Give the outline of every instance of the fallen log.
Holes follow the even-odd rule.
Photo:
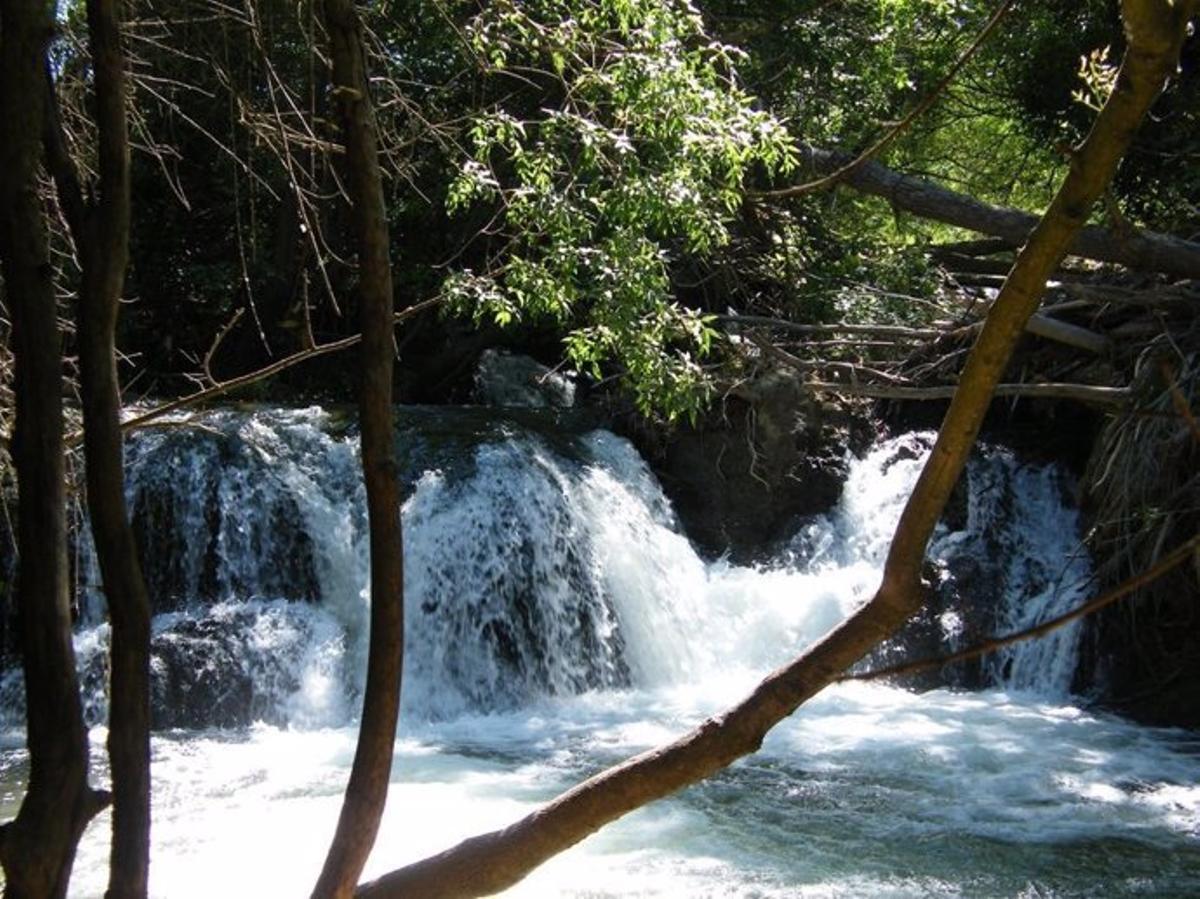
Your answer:
[[[1200,302],[1200,285],[1187,283],[1137,289],[1116,285],[1063,283],[1053,288],[1055,292],[1092,305],[1116,305],[1158,307],[1182,304],[1195,304]],[[1065,304],[1057,303],[1057,307]]]
[[[896,207],[920,216],[996,237],[1015,245],[1023,244],[1039,220],[1037,216],[1014,208],[991,205],[924,179],[903,174],[874,161],[869,161],[848,171],[838,182],[859,191],[886,199]],[[1095,226],[1084,226],[1074,239],[1068,251],[1070,255],[1121,265],[1138,270],[1159,272],[1182,278],[1200,278],[1200,244],[1153,231],[1137,231],[1126,234]],[[801,146],[801,154],[808,167],[817,172],[834,172],[845,167],[854,156],[810,146]],[[789,196],[787,188],[758,195],[779,198]]]
[[[1006,276],[1012,267],[1011,259],[984,257],[953,253],[935,253],[931,250],[929,254],[931,258],[936,260],[950,275],[960,281],[962,275],[985,275]],[[1094,278],[1094,273],[1080,270],[1060,268],[1053,273],[1050,280],[1057,283],[1084,281]]]
[[[1110,352],[1113,342],[1108,336],[1084,327],[1060,320],[1044,313],[1036,313],[1030,317],[1025,326],[1028,333],[1072,347],[1100,355]],[[976,322],[956,330],[951,330],[946,333],[959,335],[972,334],[982,328],[982,322]],[[990,302],[979,304],[978,312],[984,315],[990,306]],[[1055,307],[1049,307],[1046,311],[1066,311]]]
[[[1029,333],[1067,345],[1097,354],[1106,354],[1111,348],[1111,342],[1108,337],[1083,327],[1055,319],[1043,314],[1034,314],[1026,324],[1026,329]]]
[[[1017,244],[1000,238],[982,238],[971,240],[957,241],[933,245],[929,249],[930,255],[939,259],[949,255],[955,255],[977,257],[984,257],[1001,253],[1013,254],[1018,248]]]
[[[857,334],[892,338],[897,342],[911,340],[930,340],[950,335],[965,334],[979,327],[978,323],[961,328],[946,324],[941,327],[917,328],[896,325],[835,323],[829,324],[803,324],[765,316],[743,315],[719,315],[713,317],[717,323],[771,328],[794,333],[816,335],[839,334]],[[1110,343],[1106,337],[1081,327],[1052,319],[1047,316],[1039,314],[1031,317],[1025,330],[1042,337],[1100,354],[1108,351]],[[980,311],[984,313],[990,304],[982,306]]]

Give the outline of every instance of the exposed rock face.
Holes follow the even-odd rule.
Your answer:
[[[1128,600],[1094,617],[1081,661],[1081,687],[1091,690],[1102,705],[1145,724],[1200,728],[1200,615],[1200,572],[1182,567],[1143,592],[1139,598]]]
[[[667,433],[652,433],[643,425],[623,428],[652,464],[688,535],[707,555],[727,553],[737,562],[756,561],[773,543],[786,536],[798,517],[826,512],[837,503],[846,474],[847,453],[867,445],[873,433],[863,409],[814,396],[800,389],[796,375],[786,371],[776,371],[731,390],[696,427],[683,425]]]
[[[184,727],[244,727],[256,721],[287,723],[280,720],[278,697],[295,691],[298,687],[297,676],[281,655],[250,652],[249,647],[259,636],[258,608],[246,607],[218,617],[185,617],[152,638],[151,665],[154,674],[152,703],[153,725],[156,729]],[[297,656],[302,642],[312,636],[301,626],[304,620],[288,618],[289,634]]]

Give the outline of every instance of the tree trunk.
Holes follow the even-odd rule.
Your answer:
[[[45,224],[37,191],[40,145],[45,112],[44,70],[46,44],[53,30],[50,4],[6,2],[0,8],[0,119],[6,132],[0,144],[0,254],[12,320],[16,377],[16,418],[13,449],[19,492],[17,600],[20,620],[20,644],[24,670],[30,776],[27,790],[16,818],[0,829],[0,861],[6,877],[5,896],[47,899],[65,896],[78,841],[88,821],[104,804],[107,797],[88,788],[88,735],[83,722],[72,641],[66,545],[61,342]]]
[[[974,347],[934,447],[897,526],[879,588],[873,599],[799,658],[768,676],[745,700],[722,715],[711,718],[674,743],[643,754],[590,778],[509,827],[469,839],[450,850],[395,871],[358,889],[359,897],[469,897],[499,892],[522,879],[537,866],[620,816],[699,780],[758,749],[768,731],[904,623],[922,605],[920,574],[928,540],[972,447],[992,395],[1027,320],[1037,306],[1047,278],[1067,252],[1092,203],[1108,183],[1141,118],[1158,95],[1175,64],[1191,4],[1177,5],[1165,0],[1126,0],[1122,7],[1129,44],[1113,91],[1048,211],[1021,252]]]
[[[357,748],[335,835],[312,896],[317,897],[350,897],[374,842],[386,800],[399,708],[403,651],[403,575],[398,476],[394,453],[394,429],[392,409],[393,344],[393,292],[389,253],[389,237],[378,158],[376,121],[369,97],[362,26],[351,0],[323,0],[323,16],[332,54],[334,91],[341,115],[359,261],[358,297],[363,338],[360,413],[362,464],[367,494],[370,536],[371,616],[367,680]]]
[[[150,693],[149,676],[150,605],[125,504],[120,388],[116,368],[115,331],[127,264],[130,221],[129,149],[127,136],[125,58],[120,40],[120,0],[88,0],[87,6],[98,140],[98,181],[93,202],[84,202],[71,160],[65,155],[57,128],[47,136],[47,156],[76,245],[82,271],[78,313],[78,334],[88,507],[111,625],[111,661],[108,746],[113,782],[113,816],[108,899],[140,899],[147,895],[150,835]]]
[[[868,161],[848,173],[839,183],[858,191],[883,198],[896,207],[919,216],[1001,238],[1015,246],[1024,243],[1038,222],[1038,217],[1018,209],[991,205],[924,179],[894,171],[875,161]],[[1072,242],[1068,254],[1146,271],[1158,272],[1182,278],[1200,278],[1200,243],[1150,231],[1139,231],[1123,234],[1097,226],[1088,226],[1081,229]],[[817,172],[835,171],[851,160],[851,155],[805,146],[802,151],[806,161]],[[786,196],[786,188],[770,195]]]

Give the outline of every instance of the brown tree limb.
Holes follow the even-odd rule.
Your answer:
[[[1196,535],[1164,556],[1152,567],[1094,598],[1061,615],[1015,633],[997,637],[991,637],[972,646],[950,654],[915,660],[865,672],[843,675],[839,681],[866,681],[910,674],[936,668],[986,655],[1008,646],[1046,635],[1064,626],[1094,613],[1130,595],[1194,556],[1200,549],[1200,535]]]
[[[47,154],[83,274],[78,306],[78,334],[88,507],[111,625],[108,752],[112,771],[113,809],[108,899],[143,899],[147,894],[150,845],[150,603],[125,502],[120,386],[116,368],[115,333],[127,266],[130,229],[130,188],[126,62],[120,31],[123,12],[120,0],[87,0],[87,13],[98,146],[98,178],[85,201],[55,113],[47,142]]]
[[[351,896],[374,842],[386,802],[400,702],[404,635],[403,558],[400,514],[401,500],[394,448],[393,393],[393,325],[395,321],[389,235],[377,143],[378,128],[370,96],[362,24],[352,0],[323,0],[322,12],[332,60],[334,95],[340,113],[359,262],[358,294],[362,335],[360,409],[362,467],[367,495],[370,553],[370,632],[366,682],[356,751],[335,833],[312,894],[315,899],[340,899]]]
[[[47,232],[37,188],[46,113],[46,47],[54,28],[51,3],[0,3],[0,119],[5,130],[0,145],[0,262],[13,329],[16,422],[12,450],[18,485],[18,570],[16,594],[20,625],[19,641],[24,672],[29,779],[17,816],[3,826],[0,853],[6,896],[60,899],[66,894],[78,842],[85,826],[108,799],[88,785],[89,744],[83,719],[73,647],[67,555],[61,342]]]
[[[1114,89],[1046,214],[1022,250],[973,349],[934,446],[896,528],[879,589],[871,600],[798,658],[766,677],[747,698],[721,715],[714,716],[671,744],[648,751],[586,780],[510,826],[469,839],[444,852],[392,872],[359,888],[360,897],[471,897],[495,893],[520,881],[540,864],[626,813],[708,776],[742,756],[757,750],[768,731],[904,623],[921,605],[920,575],[927,542],[969,455],[998,382],[1029,316],[1035,310],[1049,274],[1059,265],[1092,204],[1107,185],[1136,128],[1174,68],[1192,4],[1176,5],[1165,0],[1125,0],[1128,46]]]
[[[128,431],[146,426],[172,413],[204,404],[220,398],[238,389],[257,383],[308,360],[347,349],[363,341],[363,335],[358,333],[339,340],[298,351],[252,372],[222,381],[214,385],[164,403],[123,422],[122,429]],[[392,324],[397,325],[422,312],[443,302],[444,297],[438,296],[412,305],[394,314]],[[79,439],[73,435],[72,441]]]
[[[43,137],[44,165],[56,184],[58,203],[72,238],[84,233],[87,214],[82,187],[72,153],[67,143],[66,131],[62,124],[56,91],[48,60],[45,75],[46,92]]]
[[[938,101],[964,66],[973,58],[1013,5],[1013,0],[1004,0],[991,16],[981,31],[941,79],[904,118],[891,128],[869,148],[850,161],[824,176],[810,182],[760,194],[759,196],[770,198],[788,198],[827,189],[842,181],[880,154],[912,126],[914,122]]]
[[[1038,222],[1038,217],[1022,210],[988,204],[925,179],[900,173],[873,160],[850,172],[840,183],[855,190],[885,199],[895,207],[919,216],[1003,239],[1018,246],[1024,243]],[[1147,230],[1121,234],[1108,228],[1091,225],[1081,228],[1068,251],[1070,255],[1121,265],[1138,270],[1158,272],[1182,278],[1200,278],[1200,243]],[[836,170],[845,160],[845,155],[810,146],[800,148],[806,163],[819,172]]]

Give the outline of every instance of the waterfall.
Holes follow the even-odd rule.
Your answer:
[[[787,661],[871,598],[897,518],[933,442],[925,432],[883,440],[849,464],[841,502],[827,514],[805,520],[757,567],[701,558],[686,538],[659,483],[633,446],[568,409],[399,408],[396,444],[404,481],[407,641],[402,723],[381,835],[363,876],[368,879],[514,821],[597,771],[675,738],[738,701],[771,668]],[[687,790],[623,818],[549,863],[511,891],[516,897],[613,895],[830,896],[1192,896],[1200,879],[1200,770],[1194,733],[1145,728],[1061,702],[1075,665],[1075,628],[917,685],[988,688],[913,690],[879,682],[834,684],[772,729],[758,752]],[[353,421],[339,411],[316,409],[223,410],[130,437],[128,496],[153,592],[154,818],[150,895],[177,899],[227,894],[299,894],[311,888],[337,816],[357,737],[368,611],[365,514]],[[939,653],[1055,615],[1081,599],[1090,578],[1064,476],[996,446],[978,449],[935,534],[925,572],[932,586],[925,611],[865,665]],[[103,724],[108,635],[85,521],[75,534],[80,614],[76,637],[88,720]],[[0,818],[13,815],[27,782],[18,671],[0,671]],[[101,897],[107,885],[110,844],[106,812],[80,841],[71,895]],[[96,782],[105,782],[104,729],[91,730]]]
[[[1067,488],[1062,473],[1052,466],[1022,465],[1009,449],[984,446],[968,467],[967,519],[959,530],[942,529],[930,552],[950,568],[971,567],[976,595],[965,597],[975,607],[993,602],[997,611],[990,627],[994,633],[1005,634],[1024,630],[1060,615],[1086,601],[1091,585],[1091,563],[1081,540],[1082,529],[1077,510],[1067,501]],[[989,657],[987,668],[993,683],[1063,699],[1069,692],[1075,668],[1081,626],[1077,621],[1041,638],[1012,645]]]
[[[516,708],[542,697],[686,683],[715,676],[747,681],[793,656],[868,599],[876,586],[892,530],[930,447],[931,434],[911,434],[882,442],[852,464],[841,502],[831,514],[802,523],[771,565],[746,567],[702,560],[684,537],[658,482],[630,443],[605,431],[567,428],[558,420],[474,410],[406,410],[396,439],[410,490],[404,504],[407,622],[404,714],[427,720]],[[367,547],[365,506],[354,427],[335,411],[312,409],[214,412],[198,423],[146,430],[128,441],[128,498],[154,606],[152,662],[157,727],[240,726],[257,720],[303,728],[340,725],[351,721],[361,692],[366,653]],[[1078,545],[1079,522],[1055,469],[1021,464],[1008,450],[984,447],[972,461],[961,508],[938,528],[932,546],[943,606],[934,610],[943,650],[979,633],[1020,629],[1079,602],[1091,571]],[[1058,695],[1070,689],[1077,635],[1075,626],[997,655],[985,668],[992,683]],[[80,529],[81,624],[76,641],[90,721],[103,721],[106,634],[90,537]],[[19,721],[19,674],[0,674],[0,723]]]
[[[939,645],[927,643],[916,653],[911,642],[902,640],[886,656],[889,661],[958,650],[989,635],[1015,633],[1061,614],[1086,600],[1092,566],[1082,545],[1080,515],[1070,502],[1064,475],[1056,467],[1024,464],[1008,449],[982,444],[968,463],[964,481],[935,531],[928,553],[938,580],[933,606],[923,613],[934,617]],[[782,556],[792,570],[812,570],[847,579],[849,588],[863,599],[876,586],[896,523],[936,438],[933,432],[915,432],[879,442],[861,459],[853,462],[837,509],[802,525]],[[1019,643],[990,656],[984,667],[984,683],[1061,698],[1070,693],[1080,626],[1077,622],[1038,640]]]

